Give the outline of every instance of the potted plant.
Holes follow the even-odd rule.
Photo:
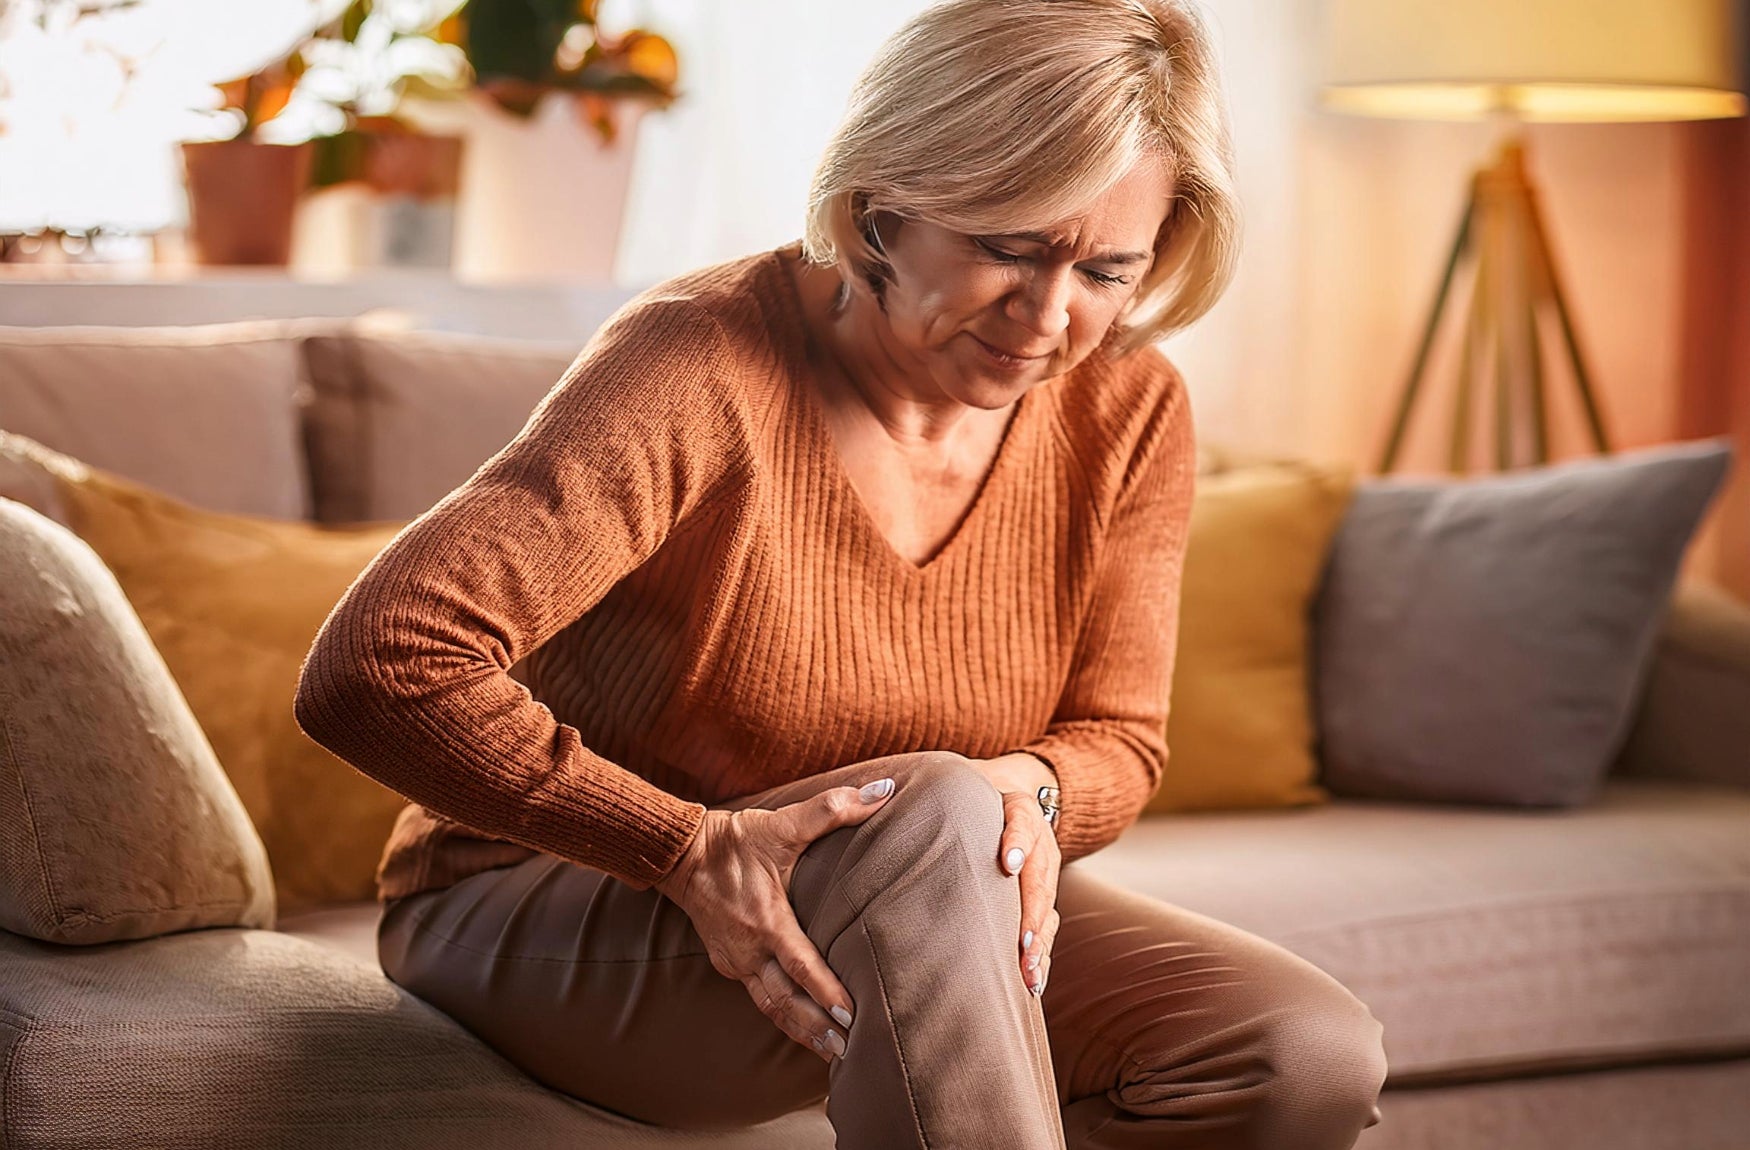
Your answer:
[[[674,99],[678,64],[673,46],[662,36],[637,27],[612,36],[598,24],[599,0],[473,0],[440,26],[438,37],[461,48],[467,54],[476,87],[499,107],[524,119],[534,116],[542,100],[550,95],[569,96],[580,119],[596,130],[606,144],[615,141],[618,126],[614,114],[621,100],[637,100],[649,106],[665,106]]]
[[[219,85],[225,108],[231,111],[239,127],[232,138],[182,142],[181,147],[189,205],[189,241],[195,261],[208,265],[286,265],[290,256],[294,210],[308,179],[313,155],[308,143],[280,144],[262,138],[262,129],[284,110],[305,65],[300,53],[294,51],[242,77]]]
[[[458,207],[457,266],[464,278],[487,280],[542,278],[604,280],[610,277],[629,188],[637,117],[674,101],[678,68],[675,50],[666,38],[640,27],[614,33],[599,24],[597,0],[470,0],[435,29],[433,37],[464,52],[472,73],[471,100],[446,102],[410,101],[409,108],[424,126],[463,132],[468,140]]]
[[[314,138],[314,164],[299,237],[300,262],[328,271],[380,266],[449,267],[464,143],[460,134],[426,131],[399,112],[406,97],[453,98],[466,88],[469,66],[461,50],[430,35],[461,6],[462,0],[385,3],[380,0],[351,0],[339,16],[319,29],[302,50],[307,66],[291,96],[291,109]]]

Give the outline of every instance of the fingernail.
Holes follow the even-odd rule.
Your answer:
[[[1029,955],[1026,961],[1026,968],[1030,971],[1038,971],[1040,964],[1040,959],[1038,955]]]
[[[835,1056],[843,1057],[846,1047],[844,1040],[835,1030],[828,1028],[825,1037],[825,1045]]]
[[[1017,874],[1022,868],[1025,856],[1023,850],[1018,847],[1012,847],[1005,856],[1005,864],[1010,874]]]
[[[1030,930],[1024,932],[1022,939],[1022,946],[1023,950],[1030,949],[1034,936],[1034,932]]]
[[[891,794],[894,788],[894,780],[890,777],[865,784],[859,791],[859,797],[863,803],[872,803],[880,800]]]
[[[815,1036],[810,1039],[812,1047],[818,1052],[825,1054],[826,1049],[820,1037]]]
[[[1044,980],[1042,979],[1033,984],[1030,988],[1030,992],[1034,997],[1038,998],[1042,997],[1044,986]]]
[[[847,1009],[839,1005],[835,1005],[829,1010],[833,1017],[842,1025],[848,1028],[851,1024],[852,1020],[852,1015]]]

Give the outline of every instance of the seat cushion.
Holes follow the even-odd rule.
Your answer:
[[[1593,805],[1551,812],[1345,799],[1310,808],[1149,816],[1105,850],[1075,864],[1126,886],[1217,918],[1284,945],[1329,972],[1364,1001],[1382,1024],[1393,1085],[1423,1084],[1531,1069],[1615,1065],[1646,1058],[1750,1050],[1750,792],[1696,783],[1611,777]]]
[[[306,398],[300,342],[307,333],[344,330],[343,320],[283,320],[168,327],[100,327],[0,328],[0,428],[33,438],[47,446],[208,509],[280,519],[304,519],[311,506],[301,436],[301,410]]]
[[[320,908],[279,916],[275,929],[279,932],[315,943],[349,956],[369,965],[378,964],[376,937],[382,906],[376,899],[343,902]]]
[[[825,1150],[834,1140],[823,1112],[808,1109],[736,1134],[665,1132],[597,1109],[542,1087],[434,1008],[398,988],[373,965],[279,932],[225,928],[84,948],[59,947],[0,932],[0,1143],[13,1150],[76,1146],[93,1149],[156,1146],[395,1148],[482,1150],[486,1148],[725,1147],[747,1150]]]

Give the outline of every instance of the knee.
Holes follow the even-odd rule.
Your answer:
[[[1379,1121],[1376,1104],[1388,1072],[1383,1042],[1383,1028],[1363,1002],[1335,983],[1317,1002],[1305,1002],[1273,1017],[1262,1042],[1270,1072],[1259,1101],[1266,1115],[1263,1125],[1274,1131],[1304,1131],[1300,1145],[1349,1146],[1361,1130]]]
[[[1135,1077],[1121,1078],[1115,1102],[1143,1119],[1204,1122],[1223,1131],[1224,1145],[1251,1148],[1349,1148],[1363,1130],[1379,1121],[1376,1104],[1387,1073],[1381,1026],[1364,1005],[1333,979],[1324,976],[1311,985],[1294,978],[1278,1003],[1252,1016],[1244,1026],[1229,1027],[1193,1052],[1166,1049],[1152,1056],[1140,1053],[1134,1058]]]
[[[907,756],[888,767],[897,784],[894,794],[867,825],[867,858],[897,867],[970,864],[978,874],[988,870],[992,879],[1000,879],[996,858],[1004,822],[1003,801],[994,784],[964,756],[947,752],[930,752]]]

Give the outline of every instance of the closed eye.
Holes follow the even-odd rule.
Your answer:
[[[1019,261],[1020,257],[1014,253],[1007,252],[992,245],[981,239],[974,239],[975,243],[984,253],[1002,263],[1014,263]]]
[[[998,248],[982,239],[975,238],[974,243],[985,255],[999,263],[1012,265],[1021,262],[1024,257]],[[1126,277],[1098,271],[1094,269],[1084,268],[1083,273],[1092,281],[1103,286],[1117,286],[1129,284],[1130,280]]]

